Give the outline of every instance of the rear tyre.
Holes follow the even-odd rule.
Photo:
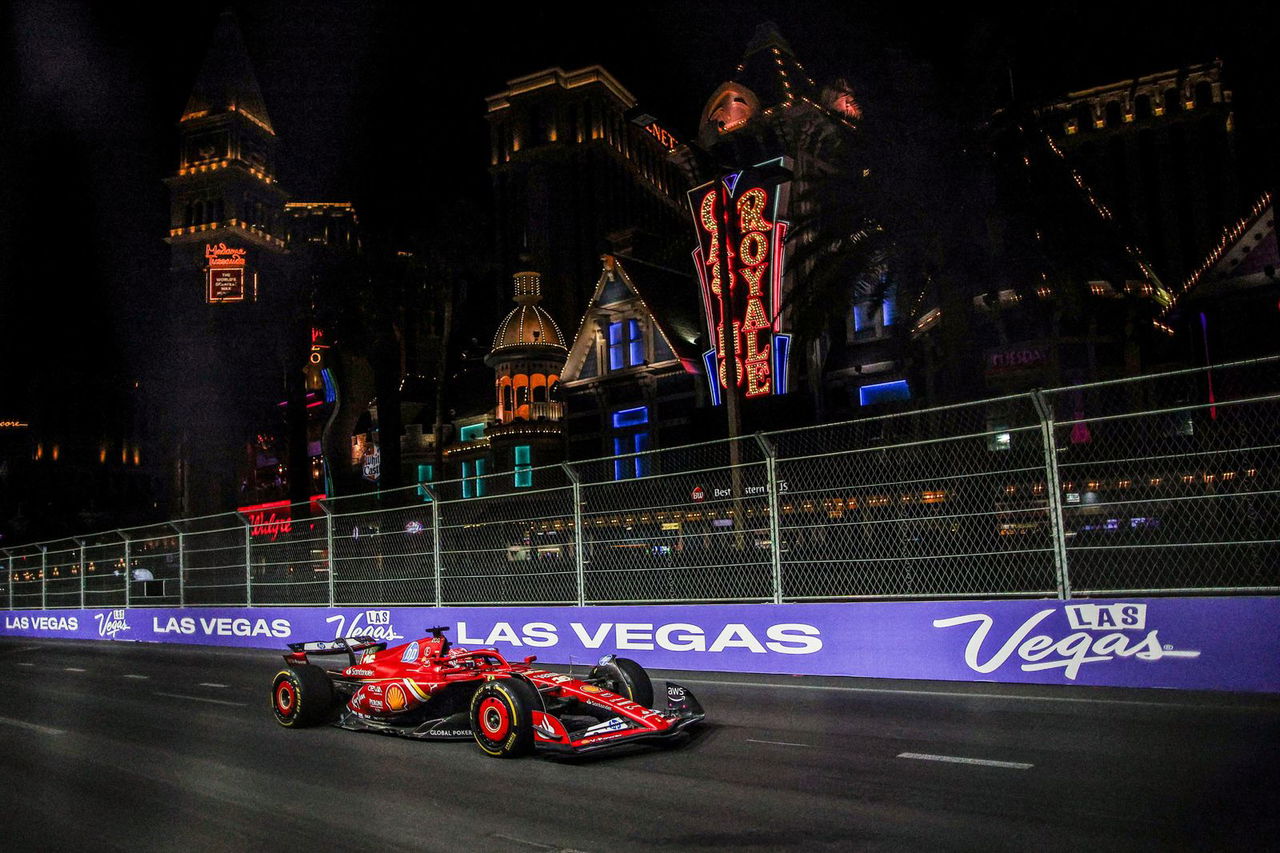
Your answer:
[[[507,678],[484,683],[473,695],[470,705],[470,717],[473,734],[477,745],[488,755],[500,758],[513,758],[528,754],[533,749],[534,739],[532,712],[540,704],[535,688],[520,678]]]
[[[619,657],[614,659],[612,663],[594,667],[587,680],[598,683],[615,693],[647,708],[651,708],[653,704],[653,690],[651,680],[642,666],[633,660]]]
[[[273,682],[271,704],[275,717],[282,726],[293,728],[304,727],[322,722],[331,710],[334,702],[334,693],[331,681],[323,669],[310,663],[285,669],[277,673]]]

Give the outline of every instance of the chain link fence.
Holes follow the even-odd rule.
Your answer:
[[[9,609],[214,605],[521,604],[772,601],[1280,592],[1280,361],[1280,357],[1062,388],[852,421],[313,502],[198,518],[1,550]]]

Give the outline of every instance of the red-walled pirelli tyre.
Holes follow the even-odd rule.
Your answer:
[[[594,667],[587,680],[599,682],[611,691],[647,708],[653,707],[653,690],[650,678],[644,668],[634,660],[618,657],[610,663]]]
[[[470,716],[474,738],[481,749],[490,756],[504,758],[520,757],[532,751],[534,743],[532,713],[540,704],[535,688],[520,678],[505,678],[486,682],[473,695],[470,705]]]
[[[321,723],[332,708],[334,697],[332,685],[324,670],[315,665],[305,664],[295,667],[290,667],[279,672],[274,679],[271,698],[272,710],[278,722],[283,726],[296,728]]]

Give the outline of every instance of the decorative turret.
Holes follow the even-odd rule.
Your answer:
[[[568,352],[562,335],[552,316],[537,304],[542,300],[540,273],[533,271],[522,271],[514,275],[514,301],[518,304],[499,325],[492,350],[484,362],[496,371],[497,411],[496,420],[501,424],[521,421],[541,420],[560,421],[563,416],[563,405],[558,399],[558,380]]]

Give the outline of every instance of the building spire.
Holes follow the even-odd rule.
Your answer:
[[[267,112],[236,17],[230,9],[220,15],[209,49],[186,106],[183,119],[230,112],[241,112],[274,135]]]

